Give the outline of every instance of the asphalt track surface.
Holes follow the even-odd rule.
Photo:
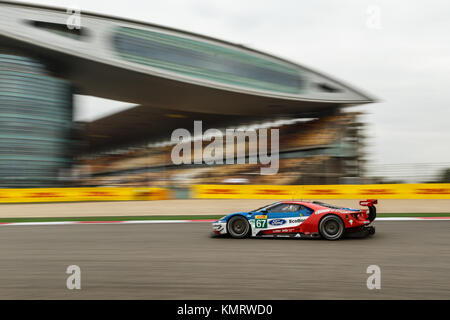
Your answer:
[[[0,228],[0,299],[364,299],[450,299],[450,221],[381,221],[375,223],[378,232],[372,237],[361,239],[346,239],[334,242],[321,240],[277,239],[246,239],[242,240],[209,238],[210,223],[158,224],[134,225],[113,225],[12,226]],[[81,290],[67,290],[66,285],[66,267],[74,264],[81,267]],[[366,284],[367,276],[366,270],[369,265],[378,265],[381,269],[381,290],[368,290]]]

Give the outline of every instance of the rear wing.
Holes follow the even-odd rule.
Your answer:
[[[378,200],[376,199],[366,199],[368,200],[361,201],[358,203],[362,206],[366,206],[369,207],[373,206],[378,203]]]
[[[369,207],[369,211],[368,218],[370,221],[371,222],[375,220],[376,216],[376,209],[375,204],[379,203],[377,199],[366,199],[368,200],[361,201],[358,203],[362,206],[366,206]]]

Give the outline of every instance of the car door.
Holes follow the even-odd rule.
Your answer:
[[[280,211],[286,205],[282,203],[276,203],[271,205],[270,205],[263,208],[254,212],[254,226],[257,231],[266,229],[270,227],[268,223],[268,218],[270,213],[274,213]]]
[[[300,205],[293,203],[282,203],[270,208],[267,210],[268,228],[274,227],[277,228],[281,227],[287,223],[289,218],[297,217],[300,210]]]

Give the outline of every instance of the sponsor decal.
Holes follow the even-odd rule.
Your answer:
[[[313,189],[308,192],[308,193],[314,195],[338,195],[341,193],[336,189]]]
[[[256,194],[269,195],[290,195],[290,192],[276,189],[261,189],[256,192]]]
[[[137,190],[138,191],[134,191],[135,195],[138,197],[149,197],[153,195],[153,192],[144,190],[143,191]],[[156,192],[155,194],[157,194]]]
[[[234,190],[230,189],[210,189],[204,192],[207,194],[237,194],[239,193]]]
[[[363,189],[359,192],[363,195],[392,195],[397,193],[392,189]]]
[[[256,215],[255,218],[255,227],[258,228],[267,228],[267,215]]]
[[[315,211],[315,214],[320,214],[329,212],[336,213],[343,213],[343,214],[356,212],[357,211],[353,211],[338,209],[321,209],[323,210],[319,210]]]
[[[286,223],[286,220],[282,219],[273,219],[269,221],[269,224],[275,226],[277,226],[282,225]]]
[[[304,221],[306,219],[302,218],[297,218],[299,219],[289,219],[288,222],[291,223],[300,223]]]
[[[35,193],[30,193],[29,196],[31,198],[38,198],[45,197],[49,198],[56,197],[60,197],[62,196],[56,193],[50,192],[33,192]]]
[[[417,189],[417,194],[442,194],[442,195],[446,194],[450,194],[450,189],[443,188],[433,189],[429,189],[431,188],[425,189],[425,188],[423,189]]]
[[[329,209],[321,209],[323,210],[319,210],[315,211],[315,214],[320,214],[332,211]]]
[[[94,191],[92,192],[86,192],[83,194],[87,197],[107,197],[116,196],[116,194],[108,192],[102,191]]]

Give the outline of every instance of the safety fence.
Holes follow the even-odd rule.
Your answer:
[[[391,184],[345,185],[289,185],[285,186],[271,185],[196,185],[192,187],[191,197],[201,199],[307,199],[363,199],[367,198],[386,199],[450,199],[450,184]]]

